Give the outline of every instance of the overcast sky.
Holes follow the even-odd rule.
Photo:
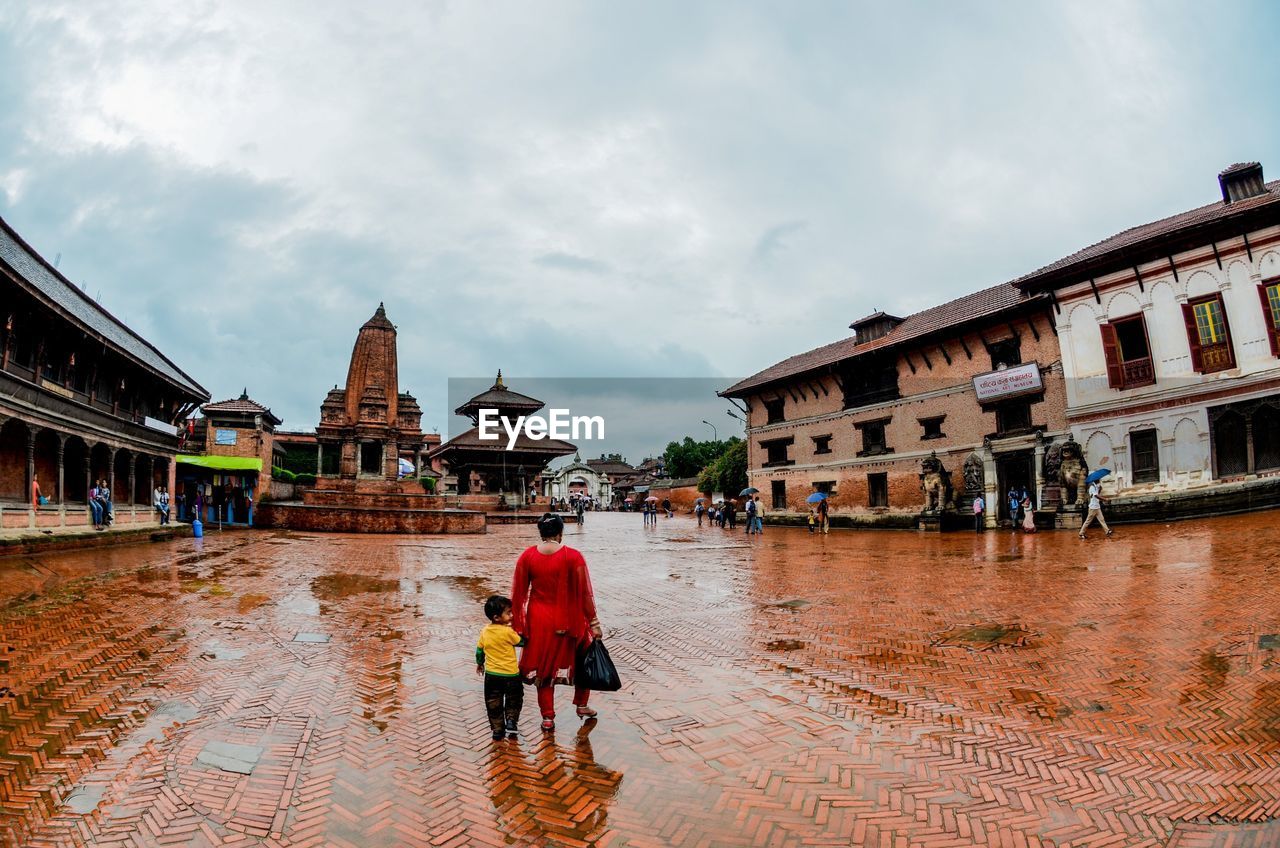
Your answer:
[[[1280,175],[1280,63],[1273,43],[1280,17],[1268,3],[830,3],[274,2],[0,2],[0,214],[46,256],[222,400],[246,388],[295,429],[312,429],[327,388],[343,381],[356,331],[382,300],[399,330],[401,384],[423,402],[425,429],[447,429],[447,379],[505,373],[518,391],[520,377],[738,377],[847,334],[847,323],[877,308],[903,315],[1027,272],[1117,231],[1216,199],[1216,171],[1235,161],[1260,159],[1272,179]],[[700,409],[653,437],[653,450],[682,433],[709,435]]]

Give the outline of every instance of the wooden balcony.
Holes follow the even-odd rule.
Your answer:
[[[1127,360],[1122,363],[1123,375],[1123,385],[1126,389],[1139,387],[1154,384],[1155,380],[1153,362],[1150,356],[1136,359]]]
[[[1202,346],[1201,351],[1204,374],[1223,370],[1233,367],[1234,363],[1229,343],[1223,342],[1215,344]]]

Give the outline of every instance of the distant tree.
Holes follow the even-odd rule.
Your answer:
[[[726,449],[710,464],[698,474],[698,487],[701,491],[712,492],[720,491],[727,497],[735,497],[747,484],[747,443],[735,437],[726,442]]]
[[[705,468],[713,463],[729,448],[733,441],[721,441],[717,440],[697,441],[687,435],[681,442],[670,442],[664,451],[663,459],[666,472],[670,477],[683,478],[696,476]]]

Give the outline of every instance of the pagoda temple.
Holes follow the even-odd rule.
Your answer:
[[[323,401],[316,437],[323,474],[316,488],[355,488],[362,491],[398,488],[397,481],[400,475],[399,459],[403,451],[421,455],[424,439],[421,429],[421,409],[412,395],[399,391],[396,329],[387,317],[381,302],[374,315],[360,328],[354,347],[344,388],[334,387]]]
[[[458,495],[515,492],[523,502],[532,484],[555,458],[575,453],[576,446],[568,442],[549,438],[533,439],[521,431],[510,450],[506,433],[499,440],[482,440],[479,436],[479,418],[481,410],[496,410],[499,417],[514,421],[520,416],[532,415],[545,407],[542,401],[507,389],[499,370],[494,384],[487,390],[475,396],[455,410],[455,414],[471,419],[473,427],[431,451],[431,460],[439,459],[456,478]]]

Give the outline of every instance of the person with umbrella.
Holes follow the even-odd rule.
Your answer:
[[[1104,499],[1101,494],[1101,480],[1111,473],[1108,468],[1099,468],[1089,474],[1086,478],[1087,490],[1089,499],[1087,516],[1080,529],[1079,536],[1082,540],[1086,538],[1086,530],[1095,519],[1105,531],[1106,536],[1111,536],[1113,532],[1106,523],[1102,510]]]
[[[817,520],[817,526],[820,532],[824,534],[829,533],[829,507],[827,502],[828,496],[822,492],[816,492],[807,497],[807,502],[811,504],[816,504]]]
[[[704,499],[699,497],[695,502],[694,512],[697,519],[698,527],[703,528],[703,520],[705,512]]]

